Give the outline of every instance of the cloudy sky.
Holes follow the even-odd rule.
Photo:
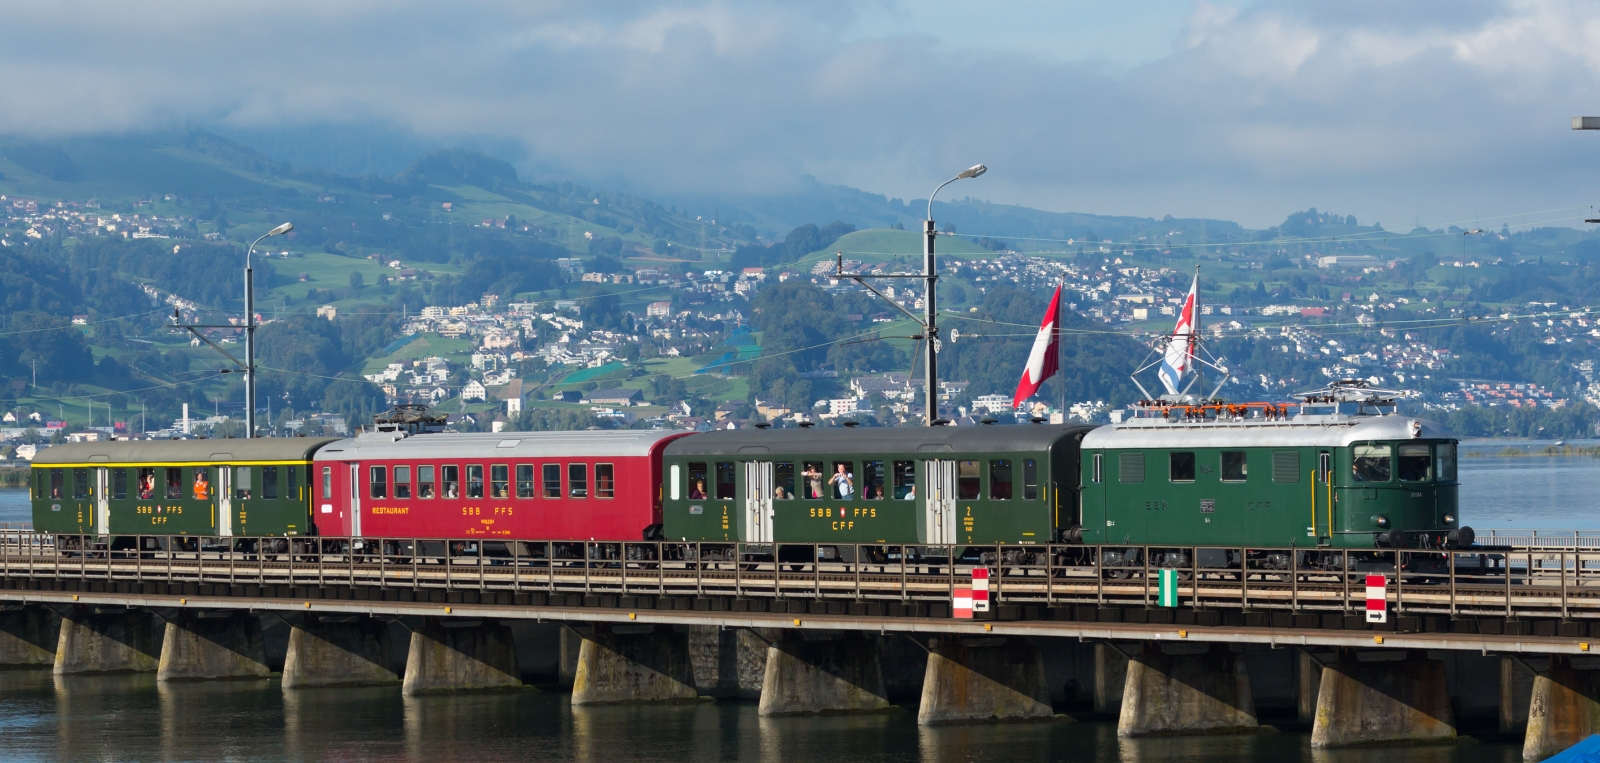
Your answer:
[[[1137,2],[900,0],[744,2],[571,1],[446,3],[399,0],[235,0],[231,2],[86,0],[72,3],[9,3],[0,32],[0,131],[43,135],[134,130],[190,122],[257,130],[325,124],[400,131],[447,143],[463,136],[486,136],[522,147],[518,166],[542,176],[619,181],[641,190],[758,192],[786,187],[803,175],[911,199],[970,163],[987,162],[992,172],[954,193],[1053,210],[1138,215],[1215,216],[1264,227],[1310,205],[1398,228],[1536,212],[1600,202],[1600,132],[1572,132],[1570,116],[1600,113],[1600,3],[1528,0],[1278,2],[1159,0]],[[1571,218],[1578,210],[1510,219],[1513,223]]]

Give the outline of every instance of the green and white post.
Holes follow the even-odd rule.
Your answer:
[[[1159,572],[1158,605],[1162,607],[1179,607],[1178,578],[1178,571],[1174,569],[1161,569]]]

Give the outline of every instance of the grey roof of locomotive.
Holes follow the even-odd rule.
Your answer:
[[[953,427],[850,427],[723,430],[700,434],[675,441],[666,447],[668,457],[705,456],[729,456],[771,453],[854,455],[959,452],[1041,452],[1064,440],[1072,441],[1095,428],[1088,425],[1041,425],[1026,424]]]
[[[1199,448],[1247,447],[1345,447],[1357,442],[1423,439],[1455,439],[1451,431],[1434,421],[1397,415],[1371,416],[1318,415],[1297,417],[1287,420],[1262,420],[1186,422],[1160,419],[1141,419],[1100,427],[1085,437],[1082,444],[1083,449],[1192,447]]]

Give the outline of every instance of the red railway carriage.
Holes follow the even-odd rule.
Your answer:
[[[558,540],[637,540],[657,537],[662,520],[661,494],[662,451],[668,442],[689,433],[652,431],[584,431],[576,432],[435,433],[407,437],[397,432],[368,433],[329,444],[315,455],[313,517],[321,535],[405,538],[486,538]]]

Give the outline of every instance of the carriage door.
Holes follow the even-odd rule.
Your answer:
[[[745,462],[745,493],[742,541],[757,543],[771,543],[774,535],[773,527],[775,518],[773,505],[774,467],[772,462],[753,462]]]
[[[956,539],[956,465],[955,461],[930,460],[926,463],[927,482],[924,492],[924,519],[925,535],[924,542],[941,545],[954,543]]]
[[[97,466],[94,470],[94,491],[95,509],[94,532],[100,535],[108,534],[110,508],[109,503],[111,495],[109,480],[109,469]]]
[[[1333,505],[1331,452],[1319,451],[1316,471],[1313,476],[1313,496],[1312,503],[1314,515],[1320,502],[1322,510],[1320,517],[1313,516],[1313,524],[1317,529],[1319,545],[1329,545],[1333,531]]]
[[[350,532],[352,536],[358,537],[362,535],[361,522],[361,482],[359,472],[359,463],[349,463],[350,515]]]
[[[217,474],[216,493],[216,519],[215,524],[216,532],[219,537],[229,537],[233,536],[232,525],[232,504],[234,492],[234,483],[235,477],[234,470],[227,465],[218,465],[214,468]]]

